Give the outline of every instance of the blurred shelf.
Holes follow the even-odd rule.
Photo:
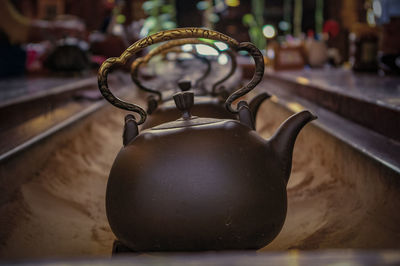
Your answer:
[[[354,74],[350,71],[340,69],[318,70],[287,71],[276,72],[268,69],[262,83],[259,86],[261,90],[267,91],[271,94],[276,96],[275,100],[294,112],[304,109],[311,109],[319,118],[315,123],[324,130],[371,158],[396,172],[400,174],[400,78],[394,77],[380,77],[369,74]]]
[[[354,73],[350,70],[336,69],[311,69],[313,70],[289,71],[284,71],[276,72],[271,70],[267,70],[264,80],[269,80],[275,86],[292,94],[308,100],[347,119],[351,120],[396,141],[400,141],[400,77],[380,77],[375,74],[366,74]]]
[[[96,81],[96,76],[93,74],[86,74],[82,75],[78,75],[64,76],[60,75],[48,76],[21,76],[6,78],[0,80],[0,107],[11,105],[17,102],[29,101],[35,98],[43,97],[47,95],[56,94],[64,91],[73,90],[73,89],[92,85],[92,83]]]
[[[90,76],[77,78],[78,77],[48,77],[36,78],[32,80],[24,78],[7,79],[0,82],[0,123],[0,161],[6,159],[40,141],[50,135],[84,117],[100,108],[105,102],[98,89],[96,76],[94,74]],[[116,74],[111,76],[109,80],[110,87],[119,95],[120,89],[128,83],[128,75],[116,72]],[[11,93],[14,88],[15,92]]]

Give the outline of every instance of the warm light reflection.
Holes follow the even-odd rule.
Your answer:
[[[187,44],[183,45],[181,49],[183,50],[181,51],[188,52],[189,52],[193,50],[193,46],[190,44]]]
[[[294,249],[291,249],[288,253],[289,257],[288,255],[288,262],[287,264],[291,266],[298,266],[300,265],[299,260],[299,251]]]
[[[298,103],[292,102],[288,102],[287,105],[288,108],[292,111],[296,113],[301,111],[305,109],[304,106],[303,106]]]
[[[270,101],[274,103],[278,103],[278,101],[279,101],[277,96],[273,95],[270,97]]]
[[[188,53],[179,53],[178,55],[177,53],[177,58],[184,59],[193,59],[194,57],[192,54]]]
[[[303,85],[308,85],[310,83],[308,79],[303,77],[297,77],[296,80],[297,82]]]
[[[168,53],[166,56],[167,60],[172,61],[179,59],[177,58],[182,59],[192,59],[195,57],[190,53],[185,52],[183,53],[179,53],[171,52],[173,53]]]
[[[238,0],[225,0],[226,5],[232,7],[236,7],[240,5],[240,1]]]

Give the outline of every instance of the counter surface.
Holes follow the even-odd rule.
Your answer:
[[[379,105],[382,105],[396,110],[400,110],[400,77],[392,76],[378,76],[377,74],[367,73],[357,73],[350,70],[329,68],[331,69],[307,69],[295,71],[288,71],[274,72],[270,70],[267,70],[267,74],[272,74],[278,77],[293,81],[305,85],[316,86],[320,88],[352,97],[356,98]]]

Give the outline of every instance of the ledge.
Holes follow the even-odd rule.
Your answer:
[[[392,77],[386,78],[370,75],[353,75],[349,70],[311,70],[275,72],[268,70],[259,88],[277,96],[272,99],[295,112],[305,109],[310,109],[320,118],[315,122],[319,127],[366,155],[400,174],[400,129],[400,92],[400,79]],[[382,90],[379,86],[385,86]]]
[[[92,76],[78,79],[74,78],[65,78],[62,86],[59,79],[55,85],[53,78],[44,78],[38,79],[32,84],[41,85],[30,91],[30,84],[27,80],[25,86],[18,87],[15,97],[3,97],[0,102],[0,114],[7,114],[0,116],[0,137],[2,140],[0,143],[0,162],[38,142],[61,129],[94,112],[104,105],[105,103],[98,89],[96,76]],[[109,80],[110,85],[119,95],[123,90],[122,88],[127,85],[126,76],[121,73],[118,73]],[[8,80],[11,87],[24,83],[22,79]],[[6,83],[0,83],[0,92],[7,91]]]
[[[400,78],[396,77],[381,77],[371,74],[362,74],[354,73],[350,70],[336,69],[328,69],[326,70],[312,70],[292,71],[274,72],[270,70],[266,71],[264,81],[268,80],[281,89],[290,92],[290,94],[298,96],[316,104],[345,118],[381,134],[396,141],[400,141]]]

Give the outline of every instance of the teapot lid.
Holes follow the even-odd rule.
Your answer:
[[[182,91],[184,92],[179,92],[173,95],[173,98],[176,106],[182,113],[182,117],[175,121],[165,123],[152,128],[152,130],[170,129],[175,128],[179,128],[197,126],[201,125],[212,124],[225,121],[223,119],[209,118],[204,118],[193,116],[191,115],[190,110],[194,103],[194,93],[190,91]]]

